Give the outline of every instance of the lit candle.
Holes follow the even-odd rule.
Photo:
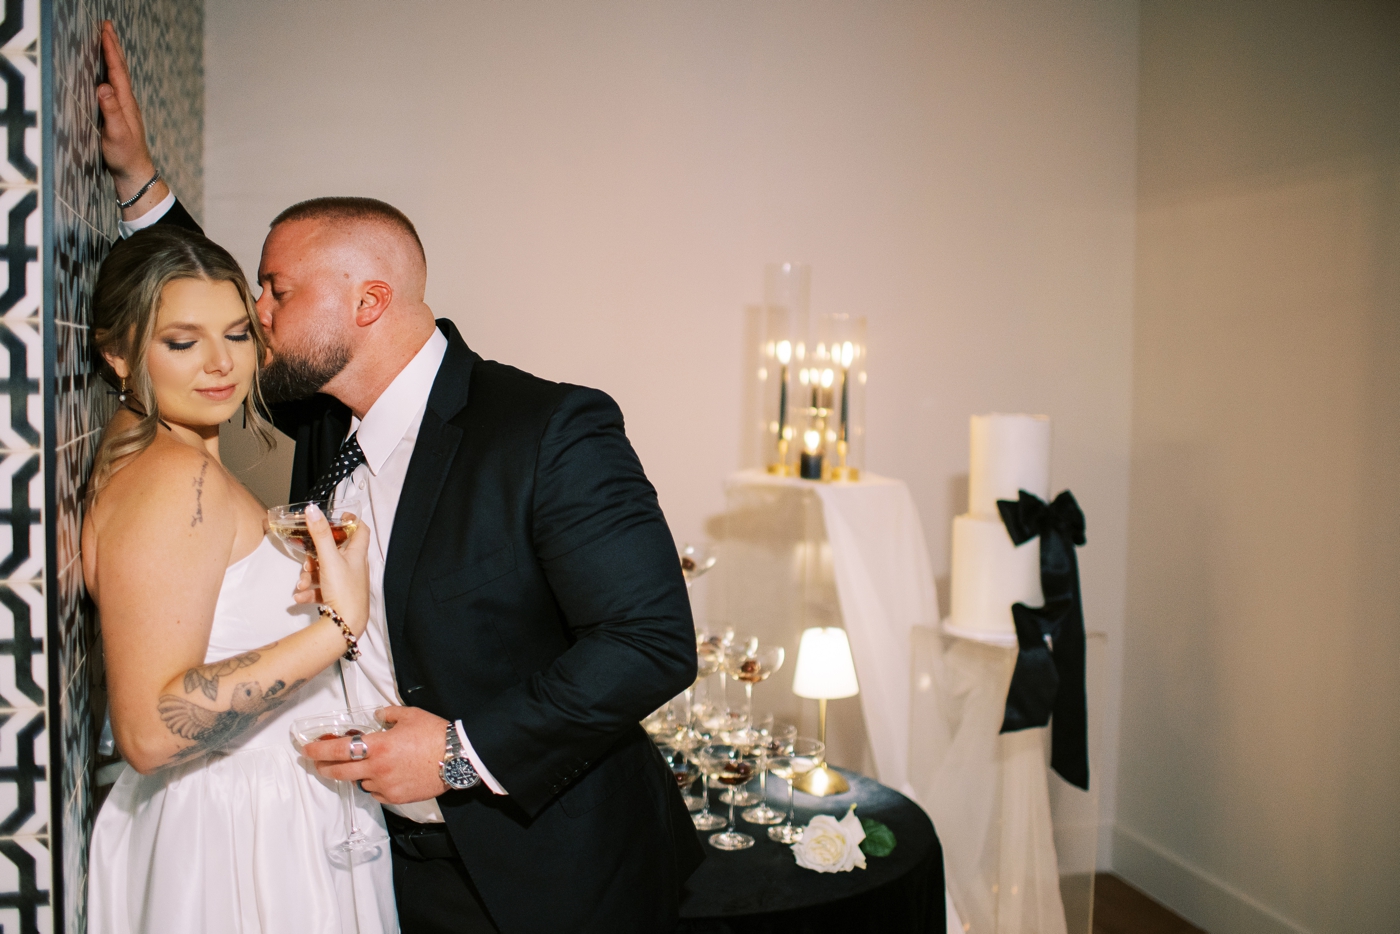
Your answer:
[[[800,478],[811,480],[822,480],[821,432],[814,429],[809,429],[804,432],[804,450],[801,455],[800,468]]]
[[[780,440],[785,437],[786,419],[788,404],[788,365],[790,361],[792,348],[789,341],[784,340],[777,344],[776,353],[781,366],[780,373],[780,397],[778,419],[778,436]]]
[[[840,428],[839,437],[842,442],[848,441],[849,393],[849,369],[854,359],[854,348],[852,343],[848,341],[843,344],[841,352],[842,380],[840,415]]]

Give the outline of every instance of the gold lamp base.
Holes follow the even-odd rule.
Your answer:
[[[824,764],[796,779],[793,783],[794,787],[810,795],[821,797],[844,793],[849,791],[849,784],[840,774],[830,767]]]
[[[821,797],[839,794],[849,791],[849,783],[825,762],[818,767],[793,781],[793,787],[810,795]],[[819,722],[819,741],[824,747],[826,742],[827,698],[818,698]]]

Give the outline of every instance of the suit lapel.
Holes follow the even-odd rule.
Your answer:
[[[384,591],[386,621],[397,668],[403,665],[402,637],[412,577],[439,498],[462,438],[463,430],[449,421],[466,405],[471,374],[477,355],[470,351],[451,322],[444,319],[437,323],[448,338],[449,346],[434,382],[405,478],[395,517],[385,564]]]

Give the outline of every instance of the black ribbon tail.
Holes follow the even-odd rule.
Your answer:
[[[1053,601],[1068,604],[1053,655],[1062,688],[1056,698],[1053,725],[1051,767],[1071,784],[1087,791],[1089,778],[1086,676],[1086,638],[1076,548],[1086,542],[1084,516],[1073,495],[1067,490],[1060,493],[1048,507],[1041,537],[1042,588],[1048,605]]]
[[[1068,782],[1087,791],[1089,779],[1085,669],[1086,638],[1075,547],[1086,543],[1084,514],[1070,491],[1065,490],[1049,504],[1023,489],[1016,500],[998,500],[998,510],[1011,539],[1018,546],[1038,536],[1040,540],[1040,566],[1044,608],[1036,609],[1017,604],[1012,607],[1020,647],[1008,697],[1002,733],[1046,724],[1043,708],[1048,705],[1053,715],[1051,766]],[[1053,687],[1043,668],[1053,667]],[[1051,637],[1051,646],[1043,645],[1045,634]],[[1032,645],[1032,639],[1040,639],[1042,646]]]
[[[1059,689],[1054,702],[1051,760],[1051,767],[1069,783],[1087,791],[1089,786],[1089,770],[1086,677],[1086,639],[1081,608],[1076,601],[1063,623],[1054,650],[1054,663],[1059,681]]]
[[[1059,622],[1041,610],[1018,603],[1011,606],[1017,635],[1019,650],[1007,697],[1004,719],[1000,732],[1005,733],[1046,726],[1050,721],[1060,686],[1060,678],[1050,648]]]

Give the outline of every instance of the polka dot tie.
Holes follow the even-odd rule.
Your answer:
[[[308,497],[309,501],[322,502],[327,501],[341,481],[352,473],[361,464],[367,461],[354,432],[343,442],[334,461],[321,476]]]

